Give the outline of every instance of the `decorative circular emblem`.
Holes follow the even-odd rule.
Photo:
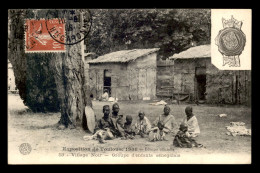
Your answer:
[[[244,49],[246,40],[246,36],[245,35],[242,31],[235,28],[234,28],[228,27],[230,28],[224,28],[223,30],[219,31],[219,33],[216,40],[216,43],[218,46],[219,51],[223,54],[227,56],[233,56],[240,55]]]
[[[19,146],[19,150],[21,154],[26,155],[30,154],[30,153],[32,149],[30,144],[28,143],[23,143]]]
[[[242,21],[239,21],[235,19],[231,15],[231,19],[227,20],[223,18],[222,17],[223,28],[224,29],[220,30],[216,38],[215,37],[215,42],[218,47],[218,51],[223,55],[223,65],[224,67],[227,63],[230,67],[240,67],[240,59],[239,57],[244,49],[246,41],[246,36],[242,31],[241,29],[242,25]]]

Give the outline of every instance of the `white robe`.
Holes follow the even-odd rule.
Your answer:
[[[185,123],[188,125],[188,131],[190,135],[190,137],[194,137],[198,136],[199,133],[200,135],[200,129],[198,124],[198,120],[197,120],[196,116],[191,117],[187,122],[187,120],[186,116],[183,121]]]

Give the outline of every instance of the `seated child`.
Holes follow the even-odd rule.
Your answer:
[[[155,127],[151,129],[149,133],[149,141],[167,140],[167,139],[171,134],[175,134],[176,128],[176,123],[175,118],[174,116],[170,114],[171,109],[170,108],[168,105],[165,105],[164,110],[163,108],[164,113],[158,116],[153,123],[153,127]]]
[[[126,122],[124,124],[124,137],[120,139],[134,139],[135,134],[135,130],[133,125],[132,124],[132,117],[131,115],[127,115],[126,118]]]
[[[151,124],[147,117],[146,117],[144,112],[140,111],[138,114],[139,118],[138,118],[136,123],[135,124],[135,131],[136,135],[140,135],[141,137],[145,137],[145,134],[146,136],[149,132],[151,128]]]
[[[200,129],[198,123],[198,121],[196,117],[193,113],[192,108],[191,106],[187,106],[185,109],[185,114],[186,112],[187,117],[184,118],[183,123],[186,123],[188,127],[188,132],[191,138],[192,137],[197,137],[198,135],[199,133],[200,135]]]
[[[107,140],[114,139],[115,135],[115,128],[111,119],[109,116],[110,112],[110,108],[109,105],[105,105],[104,107],[103,105],[103,112],[104,116],[100,119],[97,122],[96,126],[94,130],[94,135],[92,135],[93,140],[94,139],[96,139],[101,143],[105,143],[104,140]]]
[[[175,137],[173,141],[173,145],[176,147],[187,148],[198,147],[202,147],[202,145],[197,143],[195,140],[190,137],[187,136],[189,136],[188,132],[188,128],[187,124],[183,123],[181,123],[179,130]]]
[[[124,129],[123,115],[120,115],[119,112],[120,108],[118,103],[114,103],[112,106],[112,112],[110,116],[112,120],[113,124],[115,128],[115,137],[124,137],[124,131],[123,127]]]
[[[166,136],[165,138],[165,133],[163,129],[164,129],[164,125],[162,121],[159,121],[157,125],[157,127],[152,128],[151,131],[153,133],[149,133],[149,141],[153,142],[156,141],[161,141],[166,140],[167,142]]]

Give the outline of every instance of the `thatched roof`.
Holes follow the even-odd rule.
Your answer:
[[[190,48],[185,51],[181,52],[179,54],[175,54],[172,56],[168,58],[170,59],[180,59],[178,58],[182,59],[197,58],[206,58],[211,57],[211,48],[210,44],[208,45],[202,45],[194,47],[192,47]]]
[[[98,58],[88,62],[89,64],[102,63],[111,63],[118,62],[123,63],[136,60],[137,58],[145,56],[155,52],[159,50],[159,48],[154,48],[152,49],[142,49],[124,50],[118,51],[106,54],[98,57]]]

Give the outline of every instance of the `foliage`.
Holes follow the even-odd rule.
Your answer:
[[[98,55],[100,55],[114,51],[125,49],[146,48],[160,48],[160,52],[161,57],[165,58],[186,49],[190,47],[192,43],[199,44],[208,44],[210,41],[210,10],[197,9],[124,9],[120,10],[106,9],[91,9],[92,19],[92,26],[91,31],[85,41],[88,52],[94,52]],[[9,18],[9,25],[13,25],[9,33],[9,44],[8,57],[14,68],[14,72],[16,80],[16,84],[20,95],[26,105],[34,111],[59,111],[59,107],[56,84],[55,85],[54,75],[49,66],[49,61],[54,55],[34,54],[30,55],[24,53],[23,46],[24,37],[23,22],[22,16],[16,15],[16,17]],[[40,10],[27,10],[26,18],[36,18],[36,13],[40,18],[44,17]]]
[[[191,47],[191,43],[199,45],[202,44],[209,44],[210,40],[210,10],[200,9],[126,9],[122,10],[102,9],[98,10],[95,9],[91,10],[93,23],[90,34],[86,40],[86,44],[89,52],[94,52],[100,55],[110,52],[124,49],[145,48],[149,48],[160,47],[160,55],[165,58],[179,52]]]
[[[26,73],[27,71],[26,80],[26,94],[25,103],[29,108],[35,112],[54,112],[59,111],[60,106],[59,104],[57,90],[54,78],[54,75],[53,70],[50,69],[50,59],[53,58],[52,55],[41,55],[33,54],[31,55],[27,55],[27,66]]]

